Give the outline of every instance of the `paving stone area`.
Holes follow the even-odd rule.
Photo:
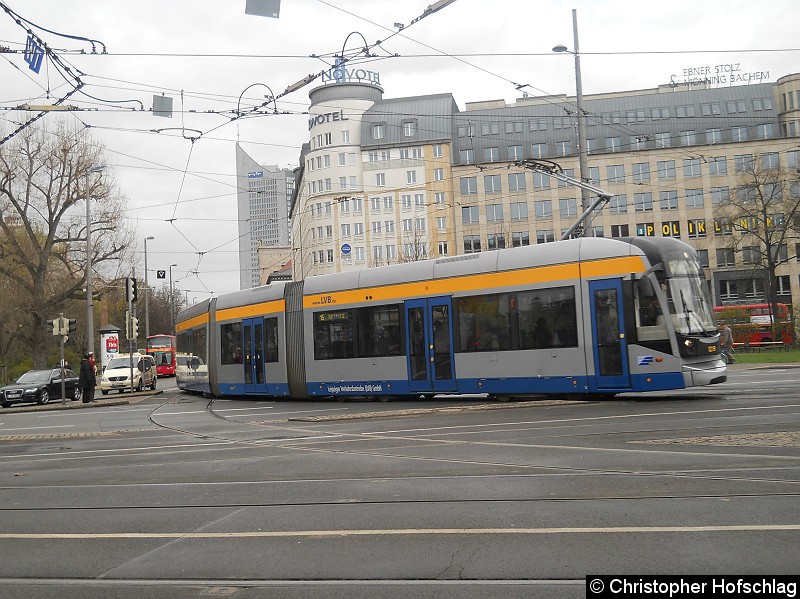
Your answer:
[[[705,436],[664,439],[659,439],[640,441],[631,441],[631,443],[650,444],[668,444],[691,445],[722,446],[776,447],[800,448],[800,431],[779,431],[779,432]]]

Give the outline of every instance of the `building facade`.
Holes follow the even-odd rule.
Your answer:
[[[448,253],[448,243],[454,243],[454,229],[448,225],[444,210],[452,196],[451,155],[452,115],[458,109],[451,95],[445,94],[402,99],[382,100],[383,91],[376,83],[331,83],[312,91],[309,121],[310,143],[304,146],[292,219],[295,238],[293,263],[295,278],[422,259]]]
[[[240,289],[246,289],[260,285],[259,247],[268,246],[287,246],[291,244],[289,216],[295,181],[293,170],[270,166],[259,165],[236,143],[237,193],[240,277]]]
[[[502,100],[470,103],[461,111],[450,94],[383,100],[383,90],[372,84],[339,81],[311,91],[310,143],[304,147],[293,209],[296,240],[292,247],[296,278],[425,258],[476,252],[557,240],[580,214],[581,191],[548,175],[514,165],[523,158],[556,162],[568,176],[579,177],[575,98],[564,96],[522,98],[512,105]],[[787,180],[785,195],[799,195],[798,174],[800,159],[800,75],[790,75],[771,83],[712,88],[709,84],[588,95],[582,99],[587,125],[588,172],[582,176],[614,196],[590,221],[586,234],[606,237],[676,236],[698,249],[711,281],[715,303],[751,303],[765,300],[765,274],[729,217],[729,205],[748,192],[747,167],[781,170]],[[793,240],[778,249],[778,294],[785,304],[800,296],[798,245]],[[778,224],[791,214],[775,214]]]

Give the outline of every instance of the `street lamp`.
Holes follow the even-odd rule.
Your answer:
[[[154,236],[149,236],[144,239],[144,284],[145,318],[145,336],[147,339],[150,335],[149,322],[149,309],[148,298],[149,294],[148,275],[148,271],[147,244],[148,240],[154,240]]]
[[[93,353],[94,347],[93,291],[92,270],[91,220],[91,216],[89,192],[89,175],[95,172],[99,172],[105,169],[105,165],[96,165],[87,169],[85,174],[86,202],[86,290],[87,312],[87,353]]]
[[[570,51],[565,45],[558,45],[552,48],[553,52],[557,53],[566,52],[574,55],[575,67],[576,91],[577,123],[578,127],[577,138],[579,161],[579,179],[585,182],[587,181],[589,172],[587,164],[588,148],[588,143],[586,131],[586,122],[582,104],[583,98],[578,33],[577,16],[576,9],[572,10],[574,42],[574,51]],[[582,206],[584,212],[589,206],[589,197],[588,190],[581,188]],[[586,228],[584,228],[584,235],[586,235]]]
[[[170,311],[170,332],[173,333],[175,328],[174,321],[175,317],[174,312],[174,295],[172,273],[172,268],[177,266],[177,264],[173,264],[169,266],[169,275],[170,295],[169,299]]]

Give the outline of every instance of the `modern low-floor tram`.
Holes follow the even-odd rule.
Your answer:
[[[706,282],[694,249],[671,238],[580,239],[311,277],[298,282],[281,282],[212,298],[182,311],[177,320],[178,351],[190,354],[187,367],[177,371],[179,388],[216,396],[244,396],[308,398],[351,397],[427,397],[439,394],[484,394],[499,398],[545,394],[578,396],[666,390],[724,382],[726,375]]]

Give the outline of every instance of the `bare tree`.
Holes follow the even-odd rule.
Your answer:
[[[783,264],[796,259],[795,252],[800,236],[800,178],[797,171],[780,167],[778,153],[766,153],[759,155],[744,155],[737,157],[737,187],[730,199],[719,206],[717,220],[714,227],[718,248],[727,248],[741,254],[743,263],[748,264],[754,278],[758,278],[761,272],[765,277],[765,298],[771,309],[771,315],[777,313],[778,288],[778,270]],[[774,330],[775,338],[780,338],[779,331]],[[773,318],[774,329],[779,325]]]
[[[20,334],[30,349],[35,367],[44,366],[47,358],[45,350],[51,334],[45,327],[46,320],[56,317],[68,300],[85,297],[86,271],[86,200],[91,202],[92,251],[91,262],[95,271],[102,273],[104,268],[116,266],[132,239],[123,224],[124,199],[116,193],[108,173],[90,175],[92,167],[103,163],[103,148],[85,132],[76,132],[60,126],[54,131],[29,129],[0,147],[0,229],[5,237],[0,247],[0,276],[8,279],[19,291],[19,300],[26,310],[27,319]]]
[[[424,230],[420,230],[415,225],[412,231],[403,232],[402,243],[403,241],[402,250],[399,255],[399,262],[413,262],[426,260],[432,257],[431,245]]]

